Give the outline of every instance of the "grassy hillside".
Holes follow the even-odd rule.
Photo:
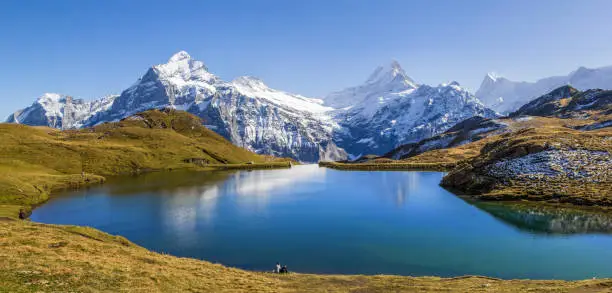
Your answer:
[[[0,216],[15,216],[20,207],[27,207],[45,201],[51,192],[58,189],[71,188],[104,181],[103,176],[144,172],[154,170],[169,170],[181,168],[212,168],[219,167],[248,168],[277,166],[287,166],[289,162],[271,157],[258,155],[239,147],[233,145],[222,137],[202,126],[199,118],[185,112],[169,110],[151,110],[130,117],[120,122],[102,124],[89,129],[61,131],[45,127],[33,127],[15,124],[0,124],[0,206]]]
[[[555,203],[567,203],[583,206],[599,206],[612,207],[612,127],[598,127],[611,119],[612,115],[605,111],[588,111],[589,118],[568,118],[564,119],[553,117],[518,117],[497,119],[496,122],[506,125],[503,132],[490,132],[490,136],[476,130],[480,137],[476,141],[458,146],[428,151],[399,160],[395,160],[385,157],[370,156],[356,162],[346,162],[324,163],[323,166],[346,170],[383,170],[422,169],[450,171],[441,184],[461,194],[472,195],[481,200],[521,200],[544,201]],[[455,133],[451,132],[427,140],[437,141]],[[466,138],[465,132],[457,137]]]
[[[570,282],[560,281],[502,280],[482,277],[439,278],[435,277],[366,276],[296,274],[280,275],[258,272],[251,272],[193,259],[176,257],[155,253],[138,246],[119,236],[112,236],[90,228],[83,227],[36,224],[23,221],[0,221],[0,292],[163,292],[528,292],[597,292],[612,289],[612,281],[607,279]]]
[[[612,206],[612,128],[606,128],[590,131],[581,131],[563,127],[532,127],[491,138],[481,149],[479,155],[462,162],[443,179],[442,185],[458,190],[463,193],[478,195],[478,199],[499,200],[513,200],[520,199],[589,205]]]

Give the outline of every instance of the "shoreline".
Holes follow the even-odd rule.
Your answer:
[[[349,171],[351,170],[374,171],[430,171],[447,172],[454,168],[458,164],[454,163],[381,163],[350,163],[328,162],[319,162],[318,166],[339,170],[345,170]]]
[[[212,263],[207,261],[157,253],[135,244],[122,236],[109,234],[87,226],[56,225],[12,219],[4,220],[0,218],[0,239],[6,239],[7,249],[18,249],[8,242],[22,243],[23,252],[16,253],[14,257],[18,267],[31,267],[30,262],[40,262],[42,268],[49,262],[58,262],[58,269],[66,268],[70,262],[57,255],[58,248],[64,251],[61,255],[80,254],[83,247],[95,246],[87,257],[96,257],[95,266],[83,272],[83,278],[97,274],[107,274],[99,268],[101,260],[119,252],[124,256],[127,251],[133,249],[129,254],[134,260],[134,267],[165,266],[164,263],[173,262],[182,263],[173,269],[181,269],[180,274],[190,275],[194,268],[217,271],[219,275],[209,275],[209,280],[205,287],[196,287],[203,291],[216,286],[211,292],[228,291],[246,292],[253,291],[265,292],[266,287],[273,292],[286,290],[290,292],[321,291],[350,292],[357,287],[369,292],[386,292],[390,291],[409,292],[416,290],[429,291],[476,292],[480,291],[517,292],[535,288],[557,292],[563,292],[577,288],[608,287],[612,288],[612,279],[581,280],[519,279],[502,279],[493,277],[468,275],[451,277],[425,276],[328,274],[296,273],[278,275],[265,272],[251,271]],[[275,163],[268,164],[238,164],[218,166],[150,170],[138,174],[153,172],[171,172],[175,170],[207,171],[214,170],[269,169],[282,165],[291,167],[291,164]],[[122,273],[125,278],[138,278],[137,274],[122,270],[119,265],[110,260],[105,264]],[[5,268],[0,267],[0,282],[11,285],[10,281],[1,280],[17,268],[5,263]],[[24,233],[47,233],[50,237],[39,240],[28,239]],[[42,251],[45,262],[30,259],[29,251]],[[235,274],[235,278],[244,279],[238,284],[224,281],[229,271]],[[266,279],[264,287],[257,287],[253,284],[243,288],[239,286],[262,279]],[[6,287],[17,292],[29,292],[21,289],[27,285],[15,284],[19,287]],[[133,287],[119,287],[109,287],[107,290],[128,290]],[[160,290],[159,284],[149,284],[150,290]],[[158,278],[159,271],[151,271],[151,278]],[[85,288],[98,290],[95,284]],[[90,186],[97,183],[90,183],[75,189]],[[85,283],[96,282],[86,278]],[[182,289],[187,290],[195,288],[190,286]],[[66,231],[73,235],[64,235]],[[5,256],[0,251],[0,257]],[[195,278],[201,278],[199,273]],[[174,283],[177,287],[183,285]]]
[[[90,227],[46,224],[27,221],[0,221],[0,237],[6,245],[0,256],[6,260],[0,264],[0,287],[10,292],[60,291],[67,290],[122,291],[136,288],[167,292],[174,289],[213,292],[227,291],[238,292],[350,292],[362,290],[369,292],[411,292],[416,290],[428,292],[446,291],[457,292],[521,292],[528,289],[544,292],[563,292],[578,290],[612,288],[612,279],[557,280],[503,279],[492,277],[467,275],[452,277],[384,275],[359,275],[292,273],[283,275],[239,269],[196,259],[180,257],[154,252],[136,244],[121,236],[114,236]],[[95,260],[91,265],[78,265],[94,256]],[[70,274],[61,273],[70,267]]]
[[[463,199],[468,199],[472,201],[487,202],[510,203],[526,203],[548,207],[571,208],[583,211],[606,213],[612,213],[612,206],[588,204],[588,202],[576,200],[560,200],[554,197],[532,197],[528,195],[501,193],[463,194],[463,192],[449,186],[444,186],[440,181],[440,186],[457,196]],[[425,171],[448,172],[457,166],[458,163],[369,163],[351,163],[329,162],[318,162],[319,167],[323,167],[343,171]],[[579,202],[584,204],[577,204]]]
[[[54,185],[48,193],[41,192],[37,195],[31,195],[32,201],[28,204],[22,204],[7,202],[0,203],[0,219],[4,218],[11,219],[18,219],[20,209],[24,209],[28,218],[35,208],[47,202],[53,194],[64,191],[77,190],[97,185],[104,184],[108,176],[117,176],[138,175],[155,172],[169,172],[181,170],[190,171],[195,171],[248,170],[279,169],[292,168],[292,162],[286,162],[278,162],[256,163],[248,164],[244,163],[236,164],[214,164],[208,165],[188,166],[180,168],[146,169],[139,169],[130,173],[124,173],[100,175],[91,173],[79,174],[65,174],[60,177],[53,183]],[[66,175],[69,179],[66,181]]]

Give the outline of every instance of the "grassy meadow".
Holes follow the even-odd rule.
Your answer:
[[[285,275],[241,270],[190,258],[181,258],[153,252],[138,246],[119,236],[113,236],[88,227],[64,226],[31,223],[27,221],[5,220],[0,223],[0,292],[20,293],[25,292],[236,292],[604,292],[612,289],[612,280],[607,279],[578,281],[544,280],[504,280],[474,276],[450,278],[430,277],[413,277],[378,275],[374,276],[352,275],[324,275],[292,273]]]
[[[179,169],[210,169],[223,168],[244,169],[290,167],[290,161],[256,154],[232,144],[224,138],[202,126],[198,118],[184,112],[168,110],[163,111],[151,110],[130,117],[120,122],[103,124],[87,129],[62,131],[46,127],[34,127],[16,124],[0,124],[0,206],[0,217],[17,217],[20,207],[28,210],[34,205],[44,202],[53,191],[103,182],[108,175],[133,174],[154,171],[169,171]]]

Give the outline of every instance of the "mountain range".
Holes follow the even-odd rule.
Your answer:
[[[506,114],[516,110],[520,107],[534,99],[564,85],[571,85],[579,90],[598,89],[612,89],[612,66],[607,66],[593,69],[581,67],[564,76],[554,76],[540,79],[534,82],[519,82],[510,80],[492,73],[487,74],[484,78],[479,89],[475,93],[476,97],[482,101],[486,106],[498,112]]]
[[[166,63],[153,66],[131,86],[118,95],[109,96],[88,102],[65,95],[46,93],[28,107],[11,114],[6,121],[31,125],[41,125],[64,129],[69,129],[94,126],[101,123],[117,121],[145,110],[168,108],[187,111],[201,118],[205,126],[228,139],[233,143],[257,153],[288,157],[307,162],[353,158],[368,154],[383,154],[403,144],[415,143],[444,132],[460,121],[476,116],[491,118],[499,116],[493,109],[504,109],[489,98],[507,88],[498,86],[506,79],[498,78],[491,82],[484,81],[476,96],[455,82],[432,86],[420,84],[407,75],[398,62],[394,61],[387,65],[376,68],[363,84],[332,93],[320,99],[306,97],[270,88],[262,80],[248,76],[239,77],[231,81],[224,81],[209,71],[203,62],[194,59],[186,52],[182,51],[173,55]],[[586,80],[595,75],[604,82],[606,70],[600,69],[575,80]],[[478,99],[478,95],[484,96],[485,104]]]

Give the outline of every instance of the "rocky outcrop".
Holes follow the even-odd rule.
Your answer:
[[[556,128],[530,128],[499,136],[501,138],[485,145],[478,156],[462,163],[444,177],[441,185],[486,200],[509,200],[522,199],[566,202],[581,205],[597,205],[612,206],[612,142],[609,138],[612,131],[606,129],[599,132],[582,132],[573,130]]]
[[[593,112],[606,112],[612,110],[612,90],[608,90],[592,89],[584,91],[580,91],[568,85],[556,89],[524,105],[516,111],[509,115],[513,117],[520,116],[549,116],[563,118],[578,118],[582,119],[590,117]]]

